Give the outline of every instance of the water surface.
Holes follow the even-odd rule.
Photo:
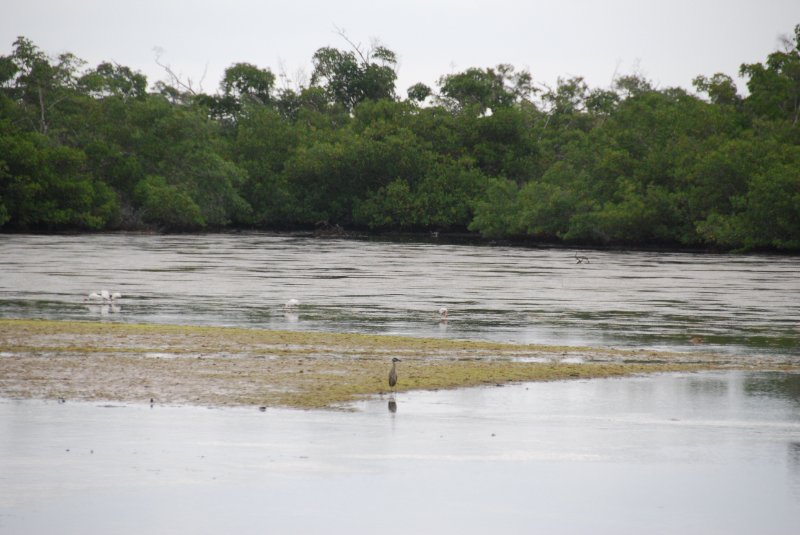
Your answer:
[[[0,235],[0,317],[14,317],[203,324],[289,329],[341,331],[497,340],[506,342],[722,351],[759,355],[800,355],[800,258],[787,256],[704,254],[657,252],[587,251],[309,238],[300,236],[245,233],[161,236],[129,234],[63,236]],[[123,299],[112,304],[83,303],[85,295],[104,289],[122,292]],[[299,299],[301,307],[286,314],[281,305],[291,298]],[[436,312],[442,306],[449,307],[449,321],[441,323]],[[576,263],[575,254],[588,255],[589,263]]]
[[[0,533],[160,534],[165,533],[383,533],[726,534],[795,535],[800,514],[800,374],[716,372],[519,385],[454,391],[402,393],[394,399],[378,398],[356,404],[356,413],[335,412],[110,405],[0,400]]]
[[[800,513],[800,374],[715,372],[407,393],[355,403],[353,412],[228,409],[0,400],[0,533],[358,533],[514,533],[795,534]],[[79,236],[0,235],[0,317],[13,317],[219,325],[468,338],[533,343],[726,351],[742,355],[799,357],[800,262],[794,257],[586,251],[323,239],[255,234],[155,236],[123,234]],[[121,292],[124,298],[112,304],[83,303],[86,294],[104,289]],[[286,313],[281,305],[292,297],[302,303]],[[447,305],[450,320],[441,323],[436,310]],[[576,264],[575,253],[589,256],[590,263]]]

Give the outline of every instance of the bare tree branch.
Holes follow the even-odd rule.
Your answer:
[[[187,78],[186,84],[182,81],[179,75],[175,73],[169,65],[161,62],[161,57],[165,51],[160,47],[155,47],[154,51],[156,54],[155,61],[157,65],[164,69],[169,77],[172,84],[180,87],[194,96],[198,94],[192,86],[191,78]],[[203,78],[206,76],[204,71]]]
[[[345,30],[334,25],[337,34],[348,43],[351,47],[358,55],[361,59],[364,65],[369,64],[370,60],[370,52],[368,49],[366,52],[366,56],[362,49],[362,45],[359,43],[357,46],[352,40],[347,37]]]

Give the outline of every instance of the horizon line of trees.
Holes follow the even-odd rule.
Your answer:
[[[402,97],[395,92],[397,54],[378,43],[366,49],[345,38],[349,48],[320,47],[312,57],[313,71],[307,86],[279,88],[272,70],[238,62],[226,69],[217,94],[200,93],[166,67],[167,81],[157,81],[149,91],[145,75],[110,61],[91,68],[71,53],[50,57],[27,38],[18,37],[10,54],[0,57],[0,231],[119,230],[193,231],[232,228],[287,229],[327,225],[379,231],[470,231],[489,237],[587,244],[658,245],[800,251],[800,28],[762,63],[742,64],[739,74],[746,79],[748,94],[741,97],[731,76],[722,73],[694,78],[695,94],[678,87],[659,89],[639,75],[620,76],[609,89],[589,87],[581,77],[559,79],[555,88],[535,84],[531,74],[508,65],[469,69],[440,77],[435,89],[418,82]]]

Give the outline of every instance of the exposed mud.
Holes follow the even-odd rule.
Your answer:
[[[529,381],[543,381],[729,367],[755,369],[800,369],[798,363],[788,359],[724,355],[505,344],[483,342],[346,334],[292,332],[210,327],[50,321],[0,320],[0,397],[128,402],[232,406],[279,406],[301,408],[339,407],[356,399],[386,392],[389,363],[393,357],[399,357],[397,390],[423,389],[428,390]]]

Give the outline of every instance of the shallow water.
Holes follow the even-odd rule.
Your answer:
[[[411,392],[357,403],[352,413],[275,410],[131,406],[0,400],[0,533],[317,533],[408,532],[794,534],[800,513],[800,374],[729,372],[521,385],[440,392]],[[532,343],[725,351],[754,356],[800,356],[800,260],[796,257],[581,251],[591,263],[576,264],[573,250],[322,239],[256,234],[153,236],[123,234],[79,236],[0,235],[0,317],[13,317],[221,325],[451,337]],[[86,294],[103,289],[124,293],[114,304],[83,303]],[[301,305],[287,314],[280,306],[291,297]],[[435,310],[447,305],[450,320],[440,323]]]
[[[248,233],[158,236],[127,234],[65,236],[0,235],[0,317],[15,317],[204,324],[287,329],[343,331],[495,340],[508,342],[722,351],[760,355],[800,355],[800,258],[787,256],[699,254],[659,252],[580,251],[442,244],[320,239],[296,236]],[[103,289],[122,292],[124,298],[112,304],[82,303],[86,294]],[[285,314],[281,305],[291,297],[300,300],[300,308]],[[443,305],[451,310],[447,323],[440,322],[436,311]],[[588,255],[590,263],[575,263],[575,254]]]
[[[795,534],[800,516],[800,374],[716,372],[522,385],[437,392],[410,392],[397,395],[393,412],[388,397],[355,404],[356,412],[342,412],[131,406],[0,400],[0,533],[8,533],[386,533],[512,533]]]

